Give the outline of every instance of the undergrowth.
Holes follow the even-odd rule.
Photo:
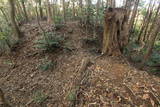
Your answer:
[[[42,51],[47,52],[52,52],[56,50],[57,49],[62,48],[64,40],[64,38],[60,35],[56,34],[58,33],[50,32],[45,32],[45,35],[44,33],[42,39],[40,39],[37,41],[36,42],[36,46],[35,47],[42,50]]]
[[[43,71],[47,71],[55,68],[56,64],[56,62],[54,61],[48,60],[48,58],[44,58],[42,61],[42,63],[38,66],[39,70]]]
[[[17,37],[16,39],[13,34],[13,32],[8,22],[4,21],[5,20],[0,18],[0,24],[1,22],[0,27],[0,54],[3,53],[9,53],[14,50],[14,49],[17,43],[18,44],[20,42]]]
[[[126,56],[130,56],[132,61],[136,63],[141,63],[143,60],[145,53],[146,55],[147,49],[146,47],[145,47],[141,49],[140,47],[141,46],[135,43],[130,43],[125,49],[124,53]],[[160,65],[160,43],[158,40],[155,44],[154,48],[153,48],[151,56],[149,58],[145,63],[145,65],[150,66]]]
[[[38,91],[34,93],[33,97],[33,101],[37,103],[41,103],[45,101],[46,100],[48,96],[47,96],[43,93],[39,91]]]

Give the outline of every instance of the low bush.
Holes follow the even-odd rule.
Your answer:
[[[57,63],[50,60],[47,59],[49,58],[45,58],[45,60],[44,58],[41,64],[40,64],[38,68],[42,71],[47,71],[51,69],[55,68],[56,64]]]
[[[51,52],[55,51],[55,50],[63,47],[64,38],[62,36],[52,32],[46,32],[45,35],[44,34],[41,40],[40,38],[37,42],[36,40],[36,46],[35,47],[42,50],[43,51],[47,52]]]
[[[47,98],[49,96],[47,96],[43,93],[39,91],[38,91],[34,93],[33,100],[35,103],[40,103],[44,102]]]
[[[11,36],[12,34],[11,28],[10,28],[6,22],[2,19],[0,19],[0,24],[1,22],[0,29],[0,53],[7,52],[5,51],[10,52],[11,48],[14,43],[14,41],[13,41]]]

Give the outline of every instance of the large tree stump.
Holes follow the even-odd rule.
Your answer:
[[[104,32],[103,39],[102,54],[115,55],[113,56],[121,55],[124,47],[127,45],[128,41],[128,33],[129,35],[128,22],[127,24],[128,20],[127,11],[126,9],[118,8],[108,8],[105,13],[105,17]]]

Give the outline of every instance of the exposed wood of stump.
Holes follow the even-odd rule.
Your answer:
[[[105,13],[105,17],[104,32],[103,39],[102,54],[106,54],[107,53],[109,55],[117,55],[115,56],[122,54],[122,53],[124,46],[126,46],[128,42],[128,33],[129,35],[128,25],[127,21],[128,21],[127,11],[126,9],[118,8],[108,8]]]

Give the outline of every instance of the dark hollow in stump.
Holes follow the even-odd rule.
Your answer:
[[[121,55],[123,51],[123,48],[127,45],[128,41],[128,33],[129,35],[128,22],[127,24],[128,20],[127,11],[126,9],[118,8],[108,8],[107,10],[106,8],[105,15],[104,32],[103,37],[102,54],[106,54],[110,55],[117,56]]]

